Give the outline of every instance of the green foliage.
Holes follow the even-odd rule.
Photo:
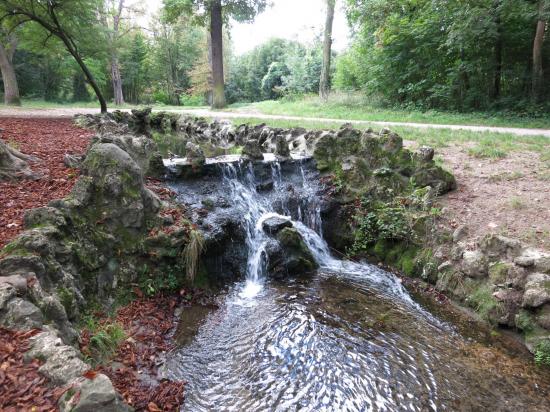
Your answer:
[[[93,316],[86,316],[83,321],[83,329],[89,331],[89,342],[87,350],[90,361],[94,364],[99,364],[104,362],[111,358],[117,349],[121,342],[125,340],[127,336],[123,328],[119,323],[110,321],[111,320],[100,321]]]
[[[512,0],[471,0],[459,1],[405,0],[347,0],[349,21],[357,31],[352,47],[337,61],[336,86],[342,90],[361,89],[387,103],[415,108],[440,108],[461,110],[498,109],[505,107],[514,111],[539,116],[548,111],[548,105],[535,106],[529,103],[533,36],[533,28],[537,14],[537,2],[524,2]],[[496,62],[495,51],[499,47],[501,51],[501,61]],[[544,53],[544,66],[549,64],[550,54]],[[495,87],[495,78],[500,78],[500,92]],[[501,75],[496,71],[501,62]]]
[[[322,62],[322,52],[320,42],[305,46],[297,42],[276,38],[256,47],[251,51],[241,56],[234,57],[231,63],[231,67],[226,87],[227,97],[229,102],[244,101],[254,101],[277,98],[285,96],[294,96],[306,93],[317,93]]]
[[[550,340],[544,340],[537,345],[535,349],[535,362],[539,365],[543,365],[549,367],[550,367]]]
[[[138,284],[141,290],[148,296],[153,296],[163,291],[174,292],[181,286],[181,276],[177,276],[183,270],[180,266],[176,265],[168,269],[153,272],[145,263],[138,271]]]

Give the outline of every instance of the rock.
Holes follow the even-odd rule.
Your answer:
[[[263,160],[263,154],[258,140],[256,139],[248,139],[245,144],[242,151],[242,154],[249,157],[252,160]]]
[[[527,276],[523,298],[522,306],[527,307],[536,308],[550,302],[550,275],[539,273],[534,273]]]
[[[488,263],[486,257],[478,250],[473,251],[464,251],[462,258],[461,269],[462,272],[469,277],[474,278],[484,278],[487,274],[487,267]]]
[[[133,409],[124,403],[115,390],[109,378],[103,374],[98,374],[92,379],[88,379],[83,377],[76,380],[72,383],[70,390],[66,391],[60,399],[58,405],[61,412],[94,412],[98,411],[105,412],[122,412],[133,411]]]
[[[521,254],[514,259],[514,263],[521,267],[532,268],[536,271],[542,273],[550,274],[550,254],[533,248],[528,248],[523,250]]]
[[[280,158],[286,159],[286,158],[290,157],[290,149],[285,137],[281,134],[279,134],[275,136],[275,154]]]
[[[440,264],[437,268],[437,271],[440,272],[445,272],[449,270],[453,267],[453,263],[450,261],[444,261],[444,262]]]
[[[27,279],[20,275],[12,275],[8,276],[0,276],[0,288],[5,285],[13,286],[18,294],[23,295],[27,290]],[[1,300],[0,298],[0,309],[2,309]]]
[[[271,276],[276,279],[283,279],[289,276],[303,276],[308,274],[315,270],[318,266],[313,256],[298,231],[294,228],[286,227],[276,234],[276,241],[269,244],[266,251],[268,256],[268,271]]]
[[[511,327],[515,327],[515,320],[521,306],[522,298],[522,294],[520,291],[512,289],[500,289],[493,293],[493,297],[500,303],[497,310],[493,311],[491,319],[500,325]]]
[[[10,284],[0,284],[0,314],[6,307],[8,302],[13,298],[17,296],[17,291],[15,287],[14,287]]]
[[[542,305],[539,310],[535,316],[535,320],[541,327],[545,329],[550,330],[550,303],[549,303]]]
[[[287,219],[279,217],[271,217],[263,221],[262,228],[266,233],[271,235],[275,235],[285,228],[293,226],[291,221]]]
[[[454,244],[455,243],[457,243],[467,238],[469,231],[467,225],[459,225],[454,231],[452,236]]]
[[[80,155],[65,154],[63,159],[64,165],[70,168],[76,168],[74,169],[80,168],[81,164],[83,160],[84,156]]]
[[[480,241],[480,248],[491,261],[502,257],[512,259],[520,255],[522,246],[520,240],[509,238],[504,236],[493,234],[488,234]]]
[[[132,109],[131,112],[132,115],[129,121],[129,126],[132,131],[136,134],[143,134],[150,137],[151,131],[150,117],[152,109],[149,106],[148,108],[138,109]]]
[[[50,225],[57,227],[62,227],[66,225],[66,220],[62,212],[58,209],[54,207],[41,207],[26,211],[24,215],[24,223],[26,228],[29,229],[37,226]]]
[[[396,153],[400,151],[403,147],[403,141],[401,137],[397,134],[392,132],[393,133],[383,134],[381,138],[382,145],[382,149],[387,152],[392,153]]]
[[[421,161],[425,162],[429,162],[433,160],[435,152],[433,148],[428,146],[421,146],[418,150],[418,157]]]
[[[20,329],[33,329],[42,327],[44,319],[41,310],[30,302],[18,297],[14,297],[5,304],[5,308],[0,315],[0,324],[9,328]]]
[[[186,156],[187,160],[194,168],[198,168],[202,167],[206,163],[206,159],[204,153],[201,148],[197,145],[191,142],[187,142],[186,147]]]
[[[59,337],[52,331],[46,331],[30,338],[31,346],[30,350],[24,354],[26,362],[36,358],[43,360],[45,363],[39,367],[39,372],[51,380],[52,384],[62,386],[79,377],[90,368],[82,361],[78,352],[71,346],[65,345]]]

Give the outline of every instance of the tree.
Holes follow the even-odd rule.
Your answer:
[[[0,32],[1,37],[0,40],[0,71],[1,71],[4,88],[4,103],[7,105],[13,105],[18,106],[21,104],[18,84],[13,62],[13,58],[17,47],[18,41],[13,33],[9,34]]]
[[[328,97],[330,89],[330,67],[331,63],[332,31],[333,22],[334,18],[335,0],[326,0],[327,9],[326,16],[325,28],[323,46],[323,63],[321,73],[319,91],[319,95],[324,101],[328,100]]]
[[[536,102],[540,101],[543,91],[544,77],[542,53],[545,31],[547,23],[546,10],[546,0],[538,0],[538,9],[536,31],[533,43],[533,54],[532,83],[531,92],[533,100]]]
[[[224,76],[223,51],[223,24],[232,18],[238,21],[252,21],[256,15],[265,9],[268,0],[227,0],[223,2],[220,0],[164,0],[165,8],[168,15],[173,19],[183,13],[193,16],[198,23],[204,25],[208,24],[210,36],[212,79],[212,89],[213,93],[212,104],[212,108],[222,108],[226,106]]]
[[[122,79],[119,64],[118,50],[117,43],[120,36],[120,28],[122,15],[124,8],[124,0],[106,0],[106,10],[107,14],[112,16],[112,25],[111,32],[109,36],[110,50],[110,60],[111,76],[115,105],[120,105],[124,104],[124,97],[122,87]],[[109,27],[109,23],[104,19],[106,25]]]
[[[86,64],[78,43],[79,36],[82,32],[93,31],[95,37],[94,42],[95,47],[101,44],[98,38],[102,33],[97,27],[97,17],[100,7],[99,0],[73,0],[69,1],[53,0],[44,1],[38,0],[0,0],[0,4],[3,14],[0,19],[5,20],[13,27],[32,22],[40,25],[48,34],[46,40],[53,36],[60,40],[79,66],[96,95],[100,103],[102,113],[107,112],[107,104],[102,92],[91,71]]]

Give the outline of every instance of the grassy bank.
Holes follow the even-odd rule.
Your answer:
[[[409,110],[378,107],[369,103],[364,96],[357,94],[344,94],[340,93],[331,95],[328,102],[324,103],[316,96],[307,96],[296,101],[274,100],[245,104],[240,103],[232,105],[229,110],[235,111],[252,112],[275,115],[290,115],[295,116],[353,120],[409,122],[421,123],[474,125],[531,128],[550,128],[550,116],[540,117],[535,118],[516,114],[475,112],[471,113],[443,112],[433,110],[427,111]]]

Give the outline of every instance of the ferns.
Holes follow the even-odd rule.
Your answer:
[[[198,269],[200,256],[204,248],[204,238],[202,234],[199,230],[191,230],[189,234],[189,242],[184,249],[182,253],[182,257],[183,263],[186,268],[186,274],[187,278],[190,282],[194,282]]]

